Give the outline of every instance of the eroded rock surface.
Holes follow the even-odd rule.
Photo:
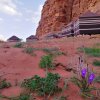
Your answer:
[[[50,33],[54,33],[61,30],[62,28],[63,27],[69,23],[70,21],[74,20],[81,14],[89,10],[93,12],[100,13],[100,0],[47,0],[44,5],[43,8],[41,16],[41,19],[39,23],[39,26],[38,26],[36,34],[39,36],[40,36]]]

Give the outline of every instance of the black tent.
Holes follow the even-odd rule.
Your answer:
[[[62,35],[70,36],[74,36],[74,30],[73,21],[71,22],[63,29],[62,30]]]
[[[87,35],[96,34],[100,34],[100,15],[97,14],[89,11],[83,14],[75,21],[74,26],[74,33],[77,34],[89,34]]]
[[[32,42],[38,40],[39,40],[37,36],[33,35],[32,35],[27,38],[26,39],[27,42]]]
[[[16,36],[13,36],[11,37],[6,41],[11,42],[20,42],[22,40]]]

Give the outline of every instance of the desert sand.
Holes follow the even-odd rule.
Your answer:
[[[62,51],[68,54],[66,55],[67,56],[63,55],[58,56],[55,58],[57,62],[60,62],[65,65],[73,67],[75,69],[79,65],[78,60],[78,59],[81,54],[84,58],[85,57],[86,61],[89,65],[89,67],[93,69],[95,71],[100,75],[100,68],[98,67],[93,66],[92,62],[93,62],[94,59],[96,59],[100,60],[100,58],[90,57],[86,55],[84,56],[84,54],[80,52],[79,52],[77,48],[84,46],[85,47],[91,47],[95,46],[95,44],[99,43],[100,45],[100,35],[96,36],[91,36],[93,37],[87,36],[82,36],[65,38],[48,40],[41,40],[37,42],[31,43],[25,43],[25,46],[24,48],[14,48],[13,45],[16,43],[7,43],[9,42],[4,43],[0,43],[0,76],[2,76],[2,78],[6,78],[7,80],[7,81],[11,82],[12,86],[11,88],[5,89],[0,90],[0,93],[7,96],[18,96],[23,90],[18,86],[23,80],[31,77],[35,75],[38,75],[44,77],[45,75],[45,70],[40,68],[39,66],[39,62],[42,56],[46,54],[42,51],[35,51],[36,56],[32,56],[23,52],[24,49],[26,47],[43,48],[58,48]],[[69,86],[67,90],[65,90],[64,95],[64,96],[68,96],[68,100],[84,100],[78,93],[79,90],[73,83],[69,82],[68,84]],[[62,79],[69,78],[73,76],[73,72],[72,71],[70,72],[66,71],[63,67],[59,66],[54,70],[50,70],[50,72],[57,73],[58,73],[61,75]],[[39,97],[36,97],[36,100],[41,100],[44,98]],[[99,87],[100,87],[98,84],[96,85]],[[82,65],[85,66],[85,65],[86,64]],[[53,100],[52,97],[51,100]],[[99,47],[100,49],[100,46]]]

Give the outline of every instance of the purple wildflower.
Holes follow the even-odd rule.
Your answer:
[[[90,74],[88,81],[88,82],[90,85],[93,81],[95,77],[96,76],[92,73],[93,74]]]
[[[85,68],[81,70],[81,74],[82,78],[85,78],[87,70],[85,69],[87,68]]]

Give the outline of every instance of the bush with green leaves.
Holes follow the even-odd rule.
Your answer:
[[[52,69],[54,68],[53,60],[53,56],[51,55],[44,55],[46,56],[42,56],[42,57],[39,64],[41,68],[45,68]]]
[[[43,48],[42,50],[48,54],[52,55],[53,56],[65,55],[66,57],[67,54],[61,51],[57,48]]]
[[[3,99],[3,98],[9,100],[30,100],[30,95],[26,94],[20,94],[20,96],[14,97],[10,97],[2,95],[0,95],[0,99],[1,98],[0,100]]]
[[[95,47],[100,47],[100,43],[95,43],[97,44],[94,44]]]
[[[42,50],[45,52],[50,54],[50,53],[59,51],[59,49],[57,48],[43,48]]]
[[[100,61],[99,60],[95,60],[93,63],[94,66],[99,66],[100,68]]]
[[[60,100],[67,100],[67,97],[63,96],[61,96]]]
[[[95,78],[95,76],[93,72],[88,71],[88,68],[84,68],[81,70],[82,71],[78,73],[76,77],[72,77],[71,80],[77,87],[78,85],[78,87],[80,90],[80,92],[82,96],[92,98],[93,96],[91,93],[92,90],[96,90],[97,89],[93,86],[92,85],[93,82]]]
[[[54,98],[54,100],[68,100],[68,98],[64,96],[59,97],[61,98]]]
[[[85,47],[83,48],[79,48],[77,49],[81,52],[84,52],[90,56],[96,57],[100,57],[100,48],[95,48],[97,47],[89,48]]]
[[[24,49],[24,52],[33,56],[36,56],[35,52],[34,54],[34,49],[32,47],[28,47]]]
[[[48,73],[46,77],[42,78],[40,76],[36,75],[33,77],[29,79],[26,79],[23,81],[21,86],[25,88],[30,90],[31,92],[35,91],[38,95],[42,96],[49,95],[49,96],[55,94],[55,93],[60,91],[62,89],[58,87],[58,82],[60,78],[59,74]]]
[[[7,88],[11,87],[11,84],[10,83],[6,81],[6,79],[2,80],[0,80],[0,89]]]
[[[23,48],[23,44],[21,43],[17,43],[13,46],[16,48]]]
[[[18,97],[11,99],[14,100],[30,100],[30,95],[25,95],[27,94],[23,95],[23,94]]]

